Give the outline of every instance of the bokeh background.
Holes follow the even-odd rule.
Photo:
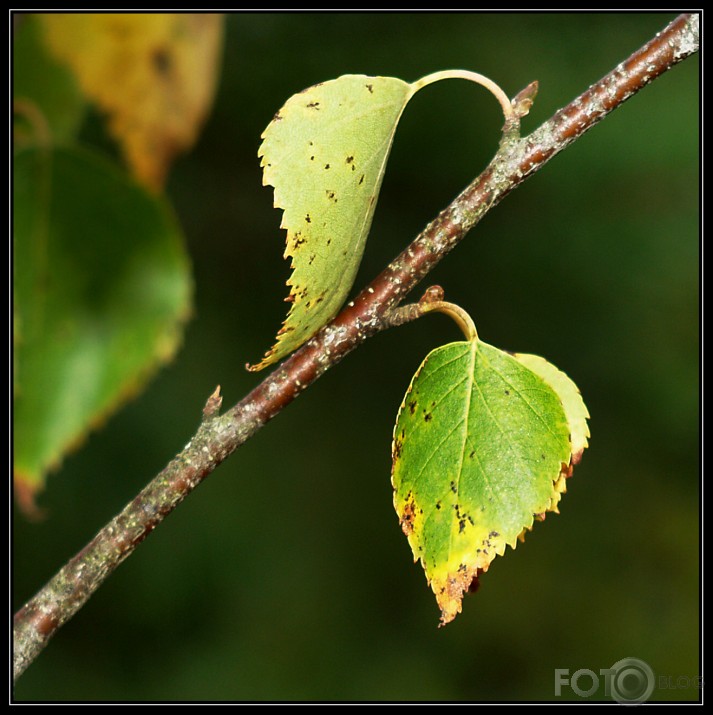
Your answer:
[[[420,566],[414,565],[391,504],[390,439],[396,412],[413,372],[430,349],[459,336],[451,322],[436,315],[376,337],[325,376],[216,471],[117,571],[21,678],[16,700],[398,700],[580,700],[567,686],[555,697],[555,669],[605,669],[626,656],[647,661],[658,681],[652,700],[696,700],[700,691],[684,684],[700,674],[699,185],[699,59],[693,56],[628,102],[495,208],[431,276],[451,300],[470,310],[482,338],[499,347],[542,354],[570,374],[581,388],[591,412],[591,444],[556,515],[537,525],[520,548],[497,559],[454,623],[438,629],[438,611]],[[394,75],[410,81],[436,70],[460,66],[487,74],[512,95],[536,78],[541,91],[523,129],[529,132],[663,28],[673,14],[271,13],[229,16],[218,96],[198,144],[173,170],[167,189],[185,233],[195,275],[195,310],[178,357],[53,475],[40,502],[48,516],[38,524],[14,514],[14,607],[19,607],[182,447],[196,428],[205,399],[220,383],[227,406],[237,401],[261,379],[242,368],[264,354],[283,318],[287,265],[281,258],[284,236],[256,158],[261,132],[287,97],[306,86],[347,73]],[[423,91],[408,105],[397,134],[357,287],[363,286],[485,166],[497,147],[501,118],[494,98],[465,82],[442,82]],[[99,133],[96,116],[85,127],[88,138]],[[609,701],[602,686],[591,698]]]

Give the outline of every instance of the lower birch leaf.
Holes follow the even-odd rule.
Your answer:
[[[462,596],[508,545],[514,548],[523,531],[532,527],[534,518],[557,508],[573,459],[572,436],[576,435],[579,457],[586,443],[586,409],[572,381],[540,357],[511,355],[475,339],[443,346],[431,352],[417,371],[403,401],[394,431],[392,476],[395,508],[416,560],[421,561],[440,608],[442,625],[449,622],[461,611]]]

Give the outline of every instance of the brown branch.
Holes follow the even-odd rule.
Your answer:
[[[169,513],[217,466],[324,373],[365,340],[387,326],[390,314],[406,296],[487,212],[535,171],[655,78],[698,50],[699,17],[685,13],[619,66],[561,110],[528,137],[506,141],[492,162],[400,255],[325,327],[228,412],[218,416],[220,401],[218,390],[209,398],[201,425],[189,443],[153,481],[14,616],[14,678],[18,677],[39,654],[56,631],[78,611],[104,580]]]

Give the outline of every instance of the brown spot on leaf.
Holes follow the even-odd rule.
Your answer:
[[[172,66],[172,61],[171,54],[168,48],[162,47],[156,47],[151,54],[151,61],[155,71],[160,75],[165,76],[171,72]]]
[[[417,406],[417,402],[418,401],[414,400],[408,403],[410,414],[414,414],[416,410]]]
[[[331,166],[328,162],[327,164],[325,164],[324,168],[325,170],[329,170]]]
[[[309,214],[306,214],[305,219],[305,220],[307,223],[311,223],[311,218]]]
[[[365,176],[362,174],[358,183],[360,186],[363,183]]]
[[[395,438],[393,445],[393,460],[397,459],[400,457],[403,444],[401,440]]]
[[[400,525],[404,534],[408,537],[413,531],[413,524],[416,514],[415,509],[415,505],[413,501],[407,501],[404,505],[403,511],[400,520]]]
[[[311,102],[306,105],[307,108],[316,109],[314,110],[319,110],[319,106],[320,102]]]
[[[354,156],[347,156],[346,159],[346,163],[349,164],[353,163],[354,159]]]
[[[373,93],[373,84],[365,84],[366,87],[370,93]]]

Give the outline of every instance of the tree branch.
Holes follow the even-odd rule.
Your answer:
[[[402,253],[325,327],[230,410],[219,416],[220,397],[218,390],[208,399],[201,424],[192,440],[138,495],[44,586],[14,617],[14,679],[20,676],[60,627],[74,615],[121,562],[132,553],[136,546],[217,466],[324,373],[365,340],[388,326],[391,313],[405,297],[492,207],[557,154],[647,84],[699,49],[699,16],[685,13],[677,18],[657,36],[524,139],[506,141],[492,162],[449,206],[436,217]]]

